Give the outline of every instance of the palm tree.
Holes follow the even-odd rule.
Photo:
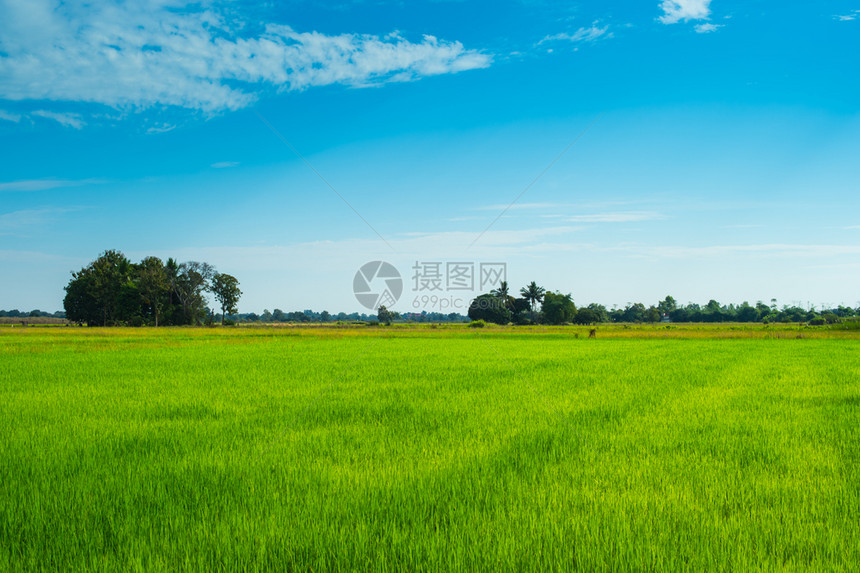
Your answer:
[[[509,287],[507,281],[501,281],[499,289],[492,290],[490,294],[497,297],[505,297],[509,296]]]
[[[533,280],[527,287],[523,287],[520,291],[522,297],[529,301],[533,317],[534,319],[536,304],[543,301],[545,290],[543,287],[539,287]]]
[[[497,298],[502,299],[504,303],[507,308],[513,308],[513,297],[510,296],[509,286],[507,281],[501,281],[499,288],[491,291],[490,290],[490,294]]]

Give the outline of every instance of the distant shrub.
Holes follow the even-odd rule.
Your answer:
[[[811,326],[819,326],[823,325],[827,323],[826,319],[822,317],[817,317],[812,319],[807,323]]]
[[[235,321],[228,318],[224,318],[222,324],[224,326],[235,326],[236,324],[236,322]]]
[[[823,313],[822,317],[826,320],[827,324],[834,324],[839,322],[839,316],[838,316],[834,313],[827,312],[829,313]]]
[[[832,329],[836,330],[840,330],[855,331],[860,330],[860,322],[852,320],[838,323],[831,326]]]
[[[478,319],[480,320],[476,320],[469,323],[469,327],[472,328],[482,328],[486,327],[487,323],[482,319]]]

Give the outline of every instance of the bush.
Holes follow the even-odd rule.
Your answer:
[[[230,319],[231,318],[224,318],[222,324],[224,326],[233,326],[237,325],[235,321]]]
[[[480,320],[475,320],[469,323],[469,327],[472,328],[485,328],[487,323],[482,319],[478,319]]]

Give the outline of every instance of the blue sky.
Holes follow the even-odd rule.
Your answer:
[[[384,1],[247,3],[238,1],[53,2],[0,0],[0,308],[58,310],[69,275],[110,247],[136,260],[150,254],[205,261],[239,278],[244,292],[240,312],[268,309],[364,310],[352,295],[353,275],[365,261],[388,260],[400,270],[406,286],[396,310],[438,310],[442,302],[422,303],[422,295],[436,295],[454,310],[475,293],[412,290],[414,262],[505,262],[509,281],[517,288],[532,280],[552,290],[572,293],[577,303],[653,303],[670,293],[682,302],[779,300],[780,304],[860,304],[860,160],[860,3],[699,0],[621,2],[388,2]]]

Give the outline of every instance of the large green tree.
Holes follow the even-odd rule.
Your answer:
[[[210,289],[211,283],[215,274],[215,269],[205,262],[189,261],[177,266],[173,273],[169,273],[170,287],[182,307],[182,324],[201,324],[206,315],[206,300],[203,292]],[[167,261],[169,267],[171,261]]]
[[[552,324],[565,324],[573,321],[577,311],[574,303],[570,294],[563,295],[563,294],[548,291],[543,294],[542,308],[541,311],[543,323]]]
[[[215,298],[220,305],[222,312],[222,325],[227,312],[232,314],[237,312],[237,305],[242,293],[239,287],[239,281],[234,277],[228,274],[220,273],[215,273],[212,279],[211,286],[211,290]]]
[[[166,301],[166,297],[170,287],[167,274],[163,263],[159,258],[150,256],[143,259],[137,268],[138,289],[142,299],[151,309],[154,316],[154,325],[158,327],[159,317]]]
[[[468,310],[468,315],[471,320],[482,320],[497,324],[506,324],[511,321],[511,312],[507,307],[504,300],[491,293],[486,294],[482,294],[472,301]]]
[[[77,273],[72,273],[72,279],[66,289],[66,296],[64,300],[64,307],[70,320],[81,323],[85,322],[90,325],[99,324],[106,326],[116,321],[120,296],[124,286],[133,278],[133,265],[120,251],[107,250],[94,261]]]
[[[92,272],[89,266],[77,272],[73,272],[71,280],[65,288],[66,293],[63,304],[67,320],[80,324],[86,323],[92,325],[97,324],[99,320],[99,310],[96,299],[91,292]]]

